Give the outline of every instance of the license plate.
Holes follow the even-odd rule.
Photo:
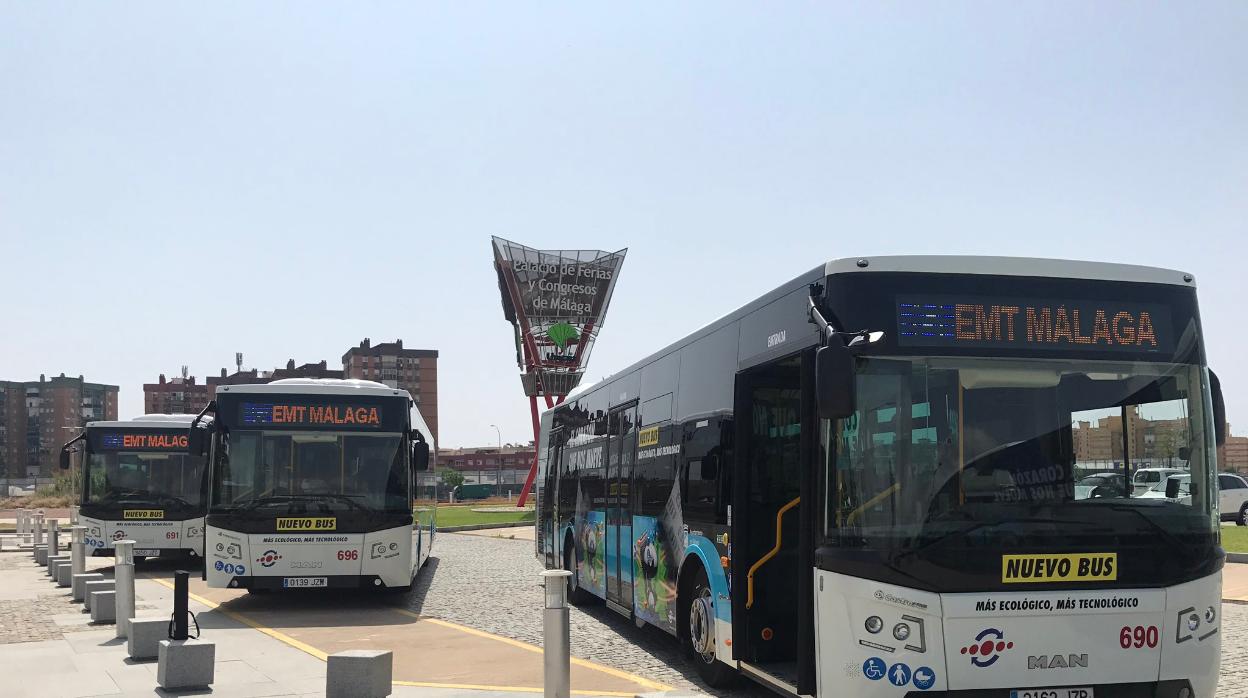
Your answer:
[[[1016,689],[1011,691],[1010,698],[1094,698],[1093,687],[1063,687],[1058,688]]]
[[[288,588],[304,588],[327,587],[327,577],[285,577],[283,580],[283,587]]]
[[[156,549],[136,549],[132,552],[136,556],[155,557],[160,555],[160,550]]]

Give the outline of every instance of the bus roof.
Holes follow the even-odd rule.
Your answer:
[[[93,421],[86,424],[86,428],[155,428],[184,429],[189,427],[195,416],[191,414],[148,414],[125,421]]]
[[[405,390],[390,387],[374,381],[354,379],[291,378],[274,381],[266,384],[222,385],[217,387],[217,394],[230,393],[343,395],[368,396],[400,396],[410,399],[410,394]]]
[[[989,256],[935,255],[897,255],[887,256],[834,259],[825,264],[825,274],[895,272],[993,275],[1105,280],[1112,281],[1173,284],[1196,287],[1193,274],[1171,269],[1125,264],[1041,258]]]

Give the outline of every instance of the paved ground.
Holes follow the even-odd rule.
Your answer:
[[[426,642],[443,645],[463,642],[465,651],[479,651],[479,643],[462,637],[464,631],[433,627],[437,623],[413,623],[415,616],[460,624],[530,644],[541,643],[541,617],[538,575],[542,568],[534,558],[531,540],[500,538],[479,534],[440,534],[431,560],[411,594],[399,596],[367,596],[325,604],[324,594],[247,596],[227,590],[212,590],[214,600],[221,602],[221,625],[243,626],[239,618],[284,619],[283,631],[298,642],[333,648],[334,642],[363,643],[388,640],[393,632],[422,632]],[[702,688],[693,669],[683,660],[672,637],[649,628],[638,629],[630,622],[601,606],[572,610],[572,644],[574,656],[680,688]],[[1217,698],[1248,697],[1248,603],[1223,603],[1223,651],[1222,674]],[[0,623],[0,642],[26,642],[43,637],[31,613],[19,610],[12,618],[27,618],[24,623]],[[0,593],[0,613],[22,605],[58,611],[56,598],[19,599]],[[740,698],[759,698],[772,695],[746,682],[724,695]],[[1248,576],[1248,565],[1229,565],[1226,572],[1228,591]],[[0,585],[15,560],[14,555],[0,555]],[[168,577],[173,564],[146,565],[148,573]],[[322,616],[327,605],[351,616],[349,622]],[[65,638],[93,630],[70,625],[59,629]],[[495,639],[490,651],[506,653]],[[0,663],[7,651],[0,645]],[[22,603],[4,607],[5,600]],[[409,614],[404,621],[393,616]]]

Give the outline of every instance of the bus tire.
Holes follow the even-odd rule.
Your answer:
[[[563,569],[572,573],[568,578],[567,600],[574,606],[581,606],[589,604],[594,597],[587,591],[578,586],[578,574],[575,563],[575,552],[571,537],[565,541],[563,560]]]
[[[728,688],[736,681],[737,673],[733,667],[718,660],[715,655],[715,617],[713,609],[713,597],[705,570],[700,564],[694,562],[695,568],[686,576],[687,582],[681,585],[678,620],[678,629],[681,645],[690,661],[695,665],[701,679],[713,688]]]

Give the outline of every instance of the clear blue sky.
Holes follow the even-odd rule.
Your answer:
[[[1182,268],[1198,275],[1210,361],[1225,378],[1231,421],[1248,434],[1248,330],[1241,315],[1248,283],[1248,6],[1243,3],[989,3],[807,4],[655,3],[642,8],[534,3],[72,3],[0,2],[0,378],[20,380],[64,372],[120,385],[123,418],[142,411],[141,384],[186,364],[200,377],[231,365],[236,350],[257,368],[338,357],[365,336],[441,350],[440,404],[443,446],[491,443],[498,423],[506,441],[530,439],[528,417],[490,263],[490,234],[541,247],[631,248],[612,307],[589,370],[595,380],[830,257],[893,253],[983,253],[1107,260]]]

